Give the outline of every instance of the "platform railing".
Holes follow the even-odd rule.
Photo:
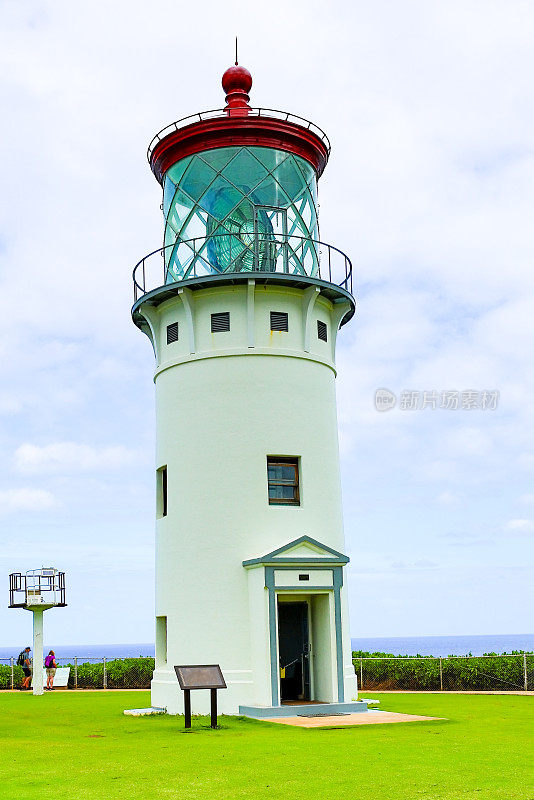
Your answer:
[[[53,605],[65,605],[65,572],[57,572],[52,576],[42,575],[30,575],[19,573],[11,573],[9,576],[9,607],[15,607],[26,605],[28,601],[28,592],[29,590],[40,595],[43,594],[52,601]]]
[[[254,107],[248,109],[248,113],[244,117],[240,108],[239,119],[254,117],[272,118],[299,125],[315,134],[324,144],[329,156],[331,149],[331,145],[327,135],[319,126],[303,117],[284,111],[268,108]],[[173,132],[193,124],[216,118],[227,119],[237,118],[221,108],[196,113],[180,119],[167,125],[155,135],[148,146],[147,157],[150,162],[153,151],[159,142]]]
[[[234,274],[245,274],[251,277],[255,275],[282,274],[315,278],[338,286],[352,294],[352,264],[348,256],[336,247],[308,237],[279,235],[275,234],[241,236],[229,232],[186,240],[179,239],[146,255],[133,269],[134,302],[147,293],[161,286],[201,277]]]

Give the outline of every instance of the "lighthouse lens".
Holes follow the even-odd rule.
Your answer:
[[[300,157],[276,149],[257,147],[226,147],[183,158],[167,172],[164,185],[165,243],[166,282],[172,282],[202,275],[230,272],[276,271],[313,276],[318,272],[318,234],[316,204],[316,174],[310,164]]]

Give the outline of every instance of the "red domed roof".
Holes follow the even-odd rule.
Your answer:
[[[248,94],[252,85],[252,76],[246,68],[237,63],[226,70],[222,78],[222,86],[226,94],[226,105],[224,109],[196,114],[173,123],[156,135],[149,146],[148,156],[151,167],[158,181],[163,182],[165,172],[180,159],[207,150],[233,146],[253,146],[280,149],[302,157],[310,163],[320,178],[328,159],[330,146],[326,133],[312,123],[292,114],[264,108],[250,108]]]

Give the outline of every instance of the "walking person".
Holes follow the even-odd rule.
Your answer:
[[[20,653],[17,659],[17,665],[22,667],[24,676],[24,678],[20,688],[23,690],[28,690],[30,687],[31,675],[31,671],[30,652],[31,648],[28,646]]]
[[[48,655],[46,657],[44,663],[46,670],[47,679],[46,690],[54,690],[54,686],[53,686],[55,674],[56,674],[57,664],[55,660],[55,654],[53,650],[50,650]]]

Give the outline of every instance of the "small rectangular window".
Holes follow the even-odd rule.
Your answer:
[[[310,577],[309,574],[299,574],[299,581],[309,581]]]
[[[318,319],[317,324],[318,338],[326,342],[327,340],[327,327],[326,323],[323,322],[319,320]]]
[[[283,331],[288,332],[288,314],[284,312],[278,312],[270,311],[270,325],[271,331]]]
[[[230,331],[230,312],[221,312],[217,313],[211,314],[211,332],[221,332]]]
[[[300,505],[299,486],[299,473],[298,458],[274,457],[268,457],[267,462],[268,484],[268,492],[269,504],[276,505]]]
[[[167,616],[158,616],[156,619],[156,649],[156,659],[157,665],[164,665],[167,661]]]
[[[179,337],[179,330],[178,321],[167,326],[167,343],[168,345],[177,341]]]
[[[156,479],[156,490],[157,494],[156,503],[156,516],[159,518],[167,516],[167,467],[165,466],[157,470]]]

